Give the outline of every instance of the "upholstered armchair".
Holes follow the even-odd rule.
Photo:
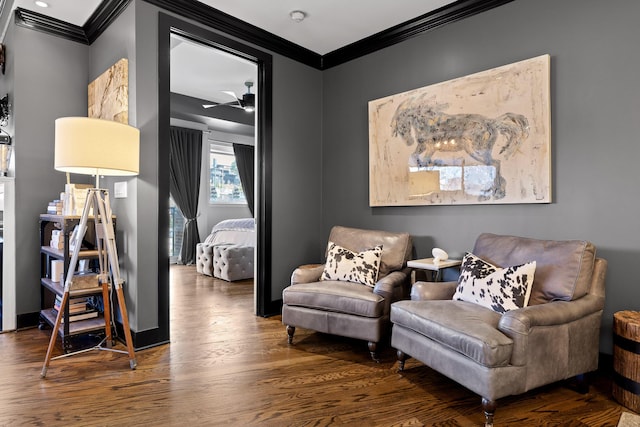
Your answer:
[[[413,249],[411,236],[406,233],[396,233],[335,226],[330,233],[326,264],[307,265],[297,268],[292,274],[291,285],[283,290],[282,321],[288,333],[288,343],[292,345],[296,327],[368,341],[368,347],[372,358],[378,362],[378,343],[390,333],[390,304],[408,296],[409,272],[405,266]]]
[[[404,361],[411,356],[481,396],[486,425],[492,425],[497,399],[526,392],[539,386],[575,377],[579,380],[586,380],[584,374],[598,369],[599,333],[605,294],[606,261],[596,257],[594,244],[583,241],[555,241],[483,234],[478,237],[472,253],[479,259],[466,255],[461,268],[461,281],[448,283],[417,282],[412,289],[412,300],[396,302],[391,308],[392,346],[397,349],[400,372],[404,369]],[[531,282],[530,294],[522,285]],[[535,261],[535,272],[530,270]],[[508,290],[510,282],[514,287]]]

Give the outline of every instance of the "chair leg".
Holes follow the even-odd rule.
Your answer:
[[[371,356],[373,360],[374,361],[378,363],[380,362],[377,352],[377,343],[375,342],[370,342],[372,341],[368,342],[368,346]]]
[[[409,356],[400,350],[397,350],[398,370],[400,372],[404,371],[405,362],[409,357]]]
[[[589,392],[590,382],[587,374],[580,374],[575,377],[576,383],[576,391],[581,394],[586,394]]]
[[[295,327],[293,326],[287,325],[286,328],[286,332],[287,330],[288,337],[287,341],[289,345],[293,344],[293,337],[295,333]]]
[[[493,420],[495,411],[497,406],[495,401],[487,399],[483,397],[482,400],[482,406],[484,411],[485,419],[485,427],[493,427]]]

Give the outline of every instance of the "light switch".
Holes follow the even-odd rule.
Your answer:
[[[115,182],[114,185],[114,198],[126,198],[127,196],[127,183],[126,181],[124,182]]]

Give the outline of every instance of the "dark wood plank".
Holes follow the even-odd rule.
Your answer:
[[[0,335],[0,425],[97,426],[154,425],[323,426],[331,425],[372,426],[476,426],[483,424],[480,397],[413,359],[408,359],[403,374],[398,373],[393,348],[382,348],[380,364],[372,362],[365,342],[298,329],[294,346],[287,345],[287,335],[279,317],[264,318],[253,315],[253,281],[230,283],[197,274],[192,266],[172,266],[171,271],[171,344],[137,352],[138,368],[131,372],[126,354],[93,352],[53,361],[44,380],[39,377],[51,330],[30,329]],[[496,426],[615,426],[622,412],[627,410],[612,400],[608,375],[598,373],[588,394],[579,394],[563,383],[553,384],[528,393],[499,400],[495,418]],[[63,353],[58,343],[57,354]]]

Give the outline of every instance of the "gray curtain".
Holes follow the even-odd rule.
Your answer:
[[[254,216],[254,147],[252,146],[240,144],[233,144],[233,148],[241,184],[252,216]]]
[[[199,233],[196,219],[197,217],[201,170],[202,148],[202,131],[176,127],[170,127],[170,191],[173,199],[185,218],[183,239],[178,262],[187,265],[194,264],[196,256],[196,246],[199,241]]]

